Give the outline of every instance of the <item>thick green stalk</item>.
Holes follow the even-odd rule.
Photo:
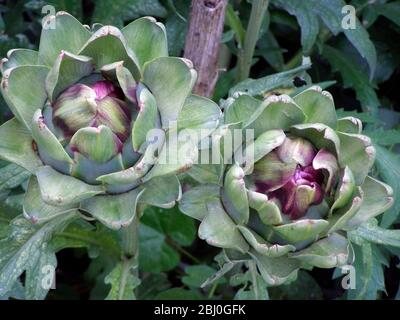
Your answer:
[[[245,37],[243,48],[239,49],[238,62],[237,82],[243,81],[249,77],[250,73],[251,66],[257,41],[258,41],[260,29],[267,10],[269,1],[267,0],[253,0],[250,18],[246,32]]]
[[[134,218],[130,225],[121,229],[122,237],[122,247],[125,257],[129,259],[133,257],[138,256],[139,252],[139,238],[138,240],[139,234],[138,236],[139,228],[139,222],[138,213],[137,213]]]
[[[120,230],[121,234],[122,245],[124,266],[124,274],[130,272],[137,278],[139,278],[139,220],[140,214],[138,210],[131,224],[125,227]],[[121,292],[124,292],[125,288],[122,288]]]

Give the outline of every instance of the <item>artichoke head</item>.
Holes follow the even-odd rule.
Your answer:
[[[387,210],[393,204],[392,188],[368,175],[374,162],[375,150],[369,138],[361,134],[362,125],[360,120],[352,117],[337,119],[334,103],[331,95],[317,87],[311,87],[293,97],[285,95],[268,97],[263,102],[245,94],[229,99],[225,112],[225,125],[242,130],[252,130],[255,139],[244,141],[240,148],[233,149],[230,165],[225,161],[222,169],[213,169],[207,185],[196,186],[185,193],[180,203],[181,211],[201,221],[199,236],[210,244],[225,249],[225,261],[255,261],[259,272],[268,285],[278,285],[294,279],[299,269],[339,267],[351,262],[351,246],[346,233]],[[200,178],[196,165],[188,172],[193,178]],[[236,135],[232,134],[225,141]]]
[[[217,126],[221,113],[218,105],[207,99],[192,95],[191,91],[197,75],[190,61],[169,56],[165,28],[153,18],[146,17],[135,20],[121,30],[111,26],[94,26],[92,30],[65,12],[60,12],[48,18],[54,21],[55,29],[43,28],[38,51],[19,49],[11,50],[1,64],[2,77],[1,90],[4,98],[15,117],[0,127],[0,157],[23,167],[32,173],[24,203],[24,214],[34,222],[43,222],[71,210],[77,210],[93,216],[110,228],[118,229],[129,224],[133,219],[139,204],[147,204],[170,208],[181,195],[181,189],[176,173],[188,168],[197,156],[197,141],[187,141],[185,146],[188,156],[178,162],[159,161],[159,157],[166,153],[172,130],[178,132],[205,124],[211,129]]]

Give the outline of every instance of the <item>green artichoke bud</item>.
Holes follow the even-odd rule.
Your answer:
[[[244,139],[243,145],[233,150],[230,166],[226,160],[223,165],[194,166],[188,173],[197,180],[208,184],[196,186],[184,193],[180,205],[181,210],[188,215],[201,221],[198,235],[210,244],[225,249],[225,259],[230,262],[255,261],[262,277],[268,285],[278,285],[294,279],[299,269],[339,267],[349,263],[352,251],[346,233],[387,210],[393,204],[392,188],[368,175],[374,162],[375,150],[369,138],[361,134],[361,121],[351,117],[337,119],[334,103],[331,95],[317,87],[312,87],[291,98],[287,95],[271,96],[262,102],[246,94],[228,100],[225,109],[225,126],[243,132],[238,136],[244,136],[244,130],[253,130],[254,140]],[[234,134],[224,136],[223,154],[233,143],[226,143]],[[203,172],[210,173],[206,182]]]
[[[121,30],[111,26],[96,27],[92,31],[64,11],[48,18],[54,22],[55,28],[42,30],[39,52],[22,49],[11,50],[1,64],[2,77],[1,88],[4,99],[16,117],[0,127],[0,157],[23,167],[32,173],[24,203],[24,214],[34,222],[43,222],[71,210],[78,210],[91,215],[109,227],[116,229],[129,225],[134,219],[138,204],[148,204],[163,207],[172,207],[181,195],[181,186],[175,174],[188,168],[197,156],[197,141],[188,141],[177,146],[175,153],[185,146],[187,156],[177,162],[162,162],[158,159],[167,152],[173,131],[180,132],[205,126],[212,130],[217,127],[221,113],[219,106],[207,99],[193,95],[191,91],[196,79],[196,73],[190,61],[169,56],[165,28],[153,18],[145,17],[132,22]],[[175,129],[171,129],[171,123],[176,123]],[[164,133],[157,136],[153,131]]]

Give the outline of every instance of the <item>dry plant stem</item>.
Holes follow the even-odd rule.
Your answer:
[[[252,61],[261,26],[267,10],[269,1],[267,0],[253,0],[250,18],[246,32],[244,42],[244,46],[239,50],[238,61],[238,65],[237,82],[243,81],[249,77]]]
[[[222,36],[227,0],[192,0],[192,4],[189,29],[186,38],[184,53],[184,57],[192,61],[198,74],[198,78],[194,88],[194,93],[202,96],[211,97],[213,93],[218,77],[218,61],[221,36]]]

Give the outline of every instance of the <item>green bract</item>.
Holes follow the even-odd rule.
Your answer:
[[[116,229],[129,225],[135,216],[137,205],[141,203],[170,208],[181,195],[180,184],[175,174],[189,167],[197,155],[197,142],[189,139],[176,144],[176,149],[185,147],[186,156],[178,161],[161,163],[158,157],[166,153],[167,143],[176,131],[204,126],[213,129],[218,125],[221,110],[212,101],[190,94],[197,76],[190,61],[169,56],[165,28],[153,18],[145,17],[132,22],[121,30],[111,26],[104,26],[92,31],[66,12],[60,12],[45,21],[38,52],[22,49],[11,50],[2,62],[2,74],[1,91],[15,118],[0,126],[0,156],[25,168],[32,173],[24,203],[24,214],[35,222],[43,222],[61,214],[78,209],[90,214],[109,227]],[[150,135],[153,129],[164,132],[166,136]]]
[[[201,221],[199,236],[210,244],[225,249],[225,259],[230,262],[241,261],[255,261],[259,272],[268,285],[278,285],[294,279],[300,268],[333,268],[347,264],[352,251],[345,233],[387,210],[393,202],[391,187],[367,175],[374,163],[375,151],[369,138],[361,134],[361,121],[355,118],[337,119],[332,96],[318,87],[311,87],[292,98],[286,95],[268,97],[263,102],[245,94],[229,99],[225,108],[225,129],[238,128],[244,134],[247,129],[254,130],[254,140],[245,141],[241,147],[235,149],[235,156],[230,165],[196,166],[188,173],[206,185],[195,186],[184,194],[180,203],[180,209],[188,215]],[[226,151],[227,140],[225,136],[224,145]]]

